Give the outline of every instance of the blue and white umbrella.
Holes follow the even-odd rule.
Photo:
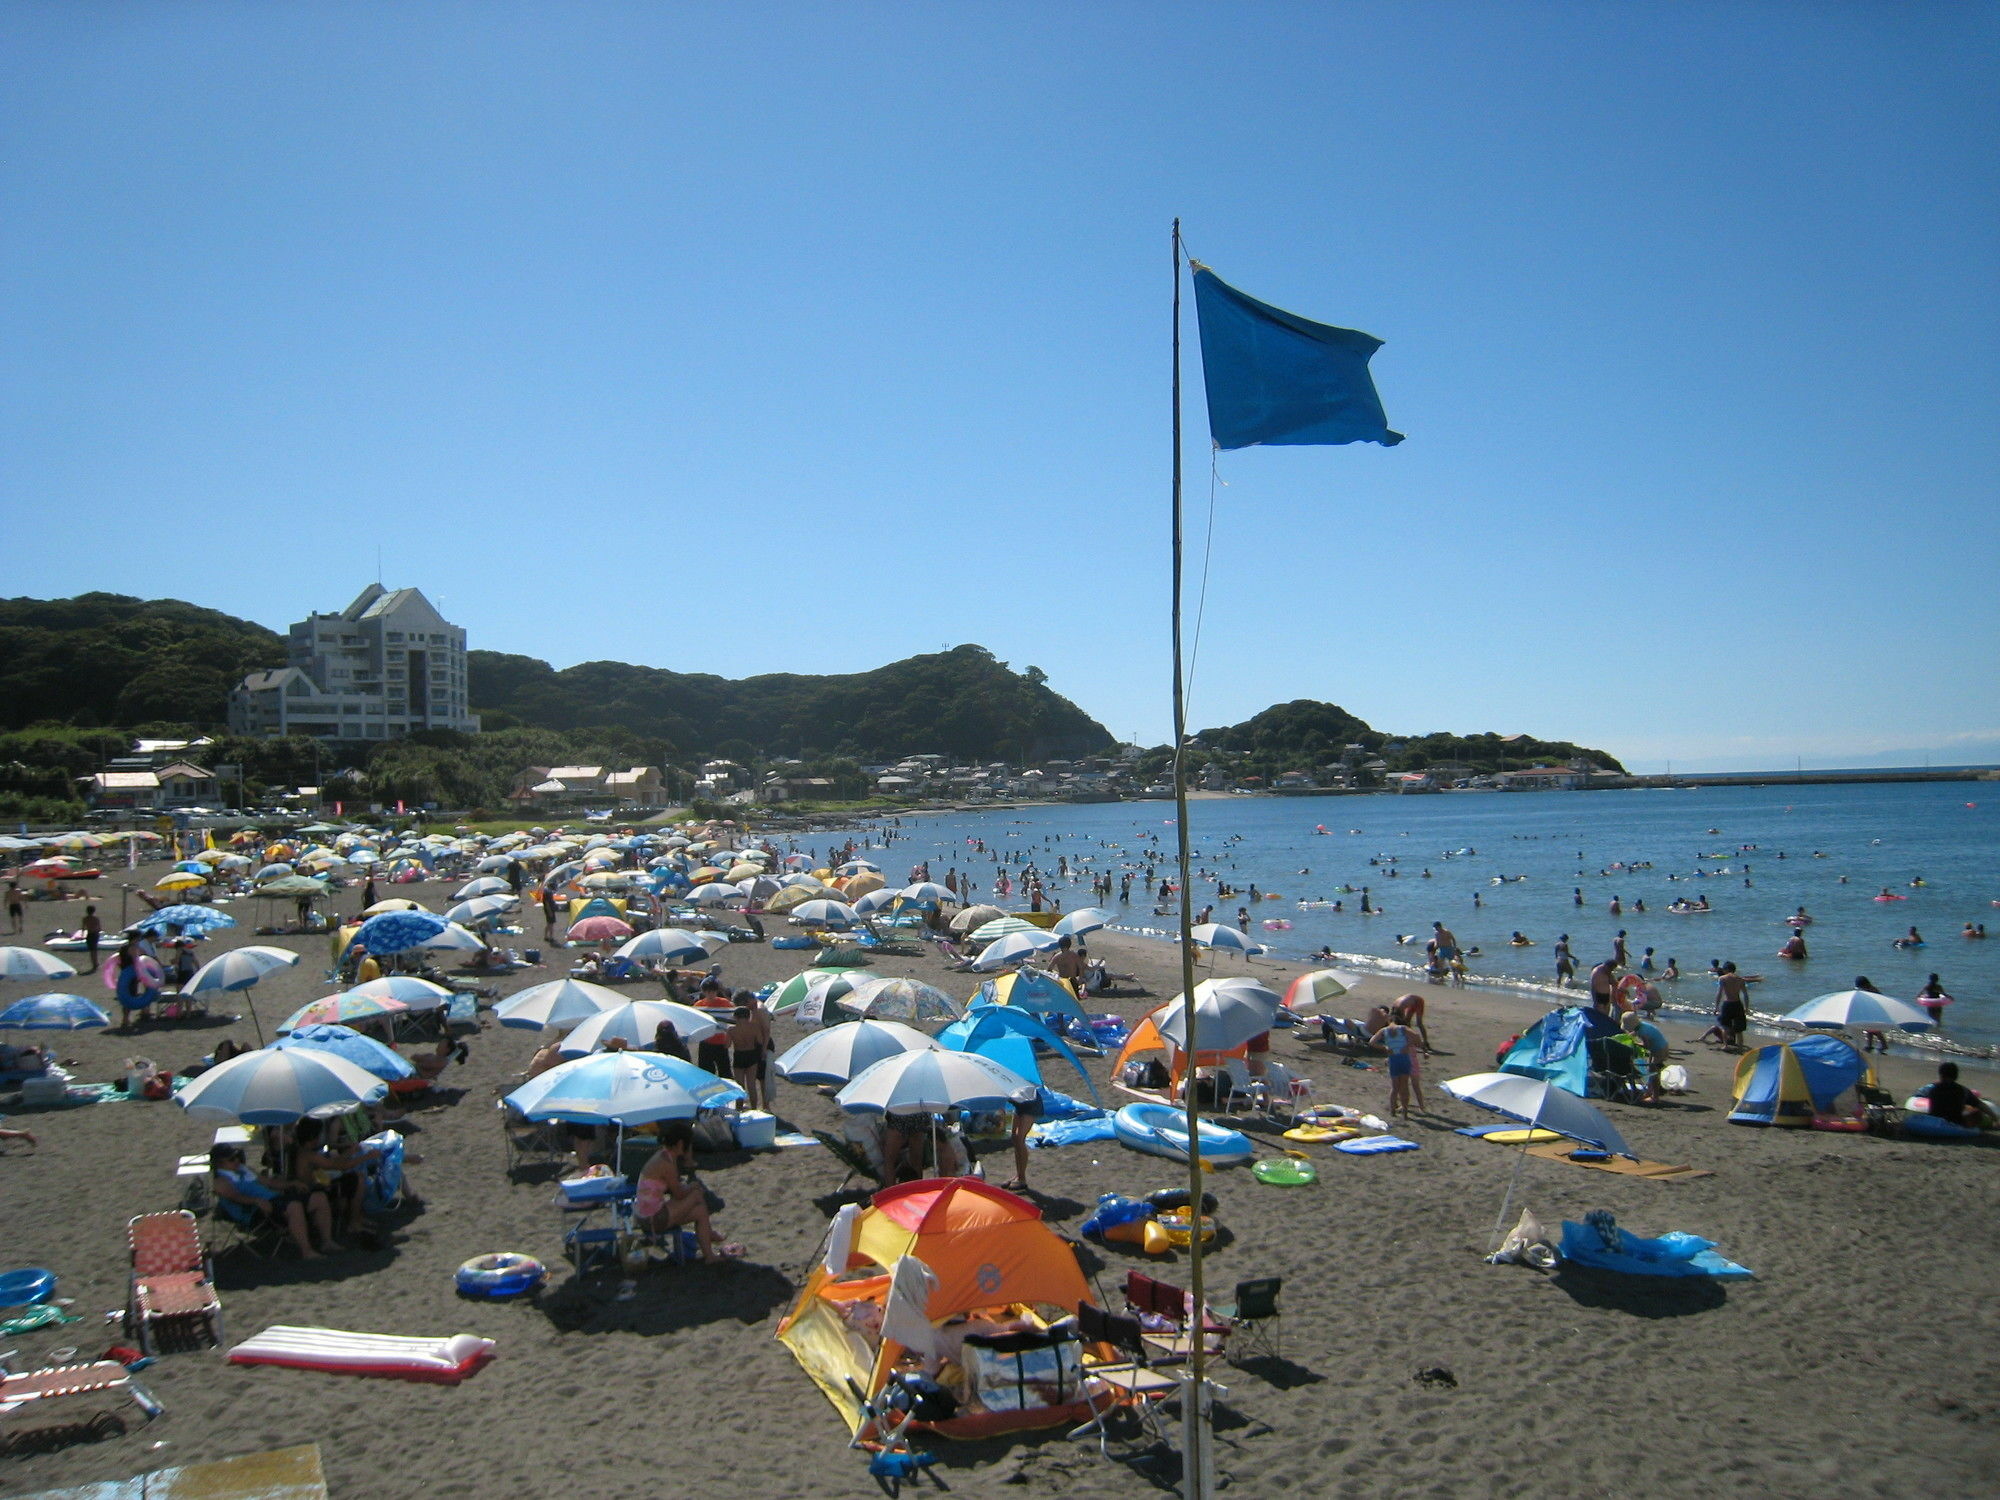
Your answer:
[[[473,879],[454,893],[454,901],[468,901],[482,896],[497,895],[512,895],[508,881],[489,875]],[[501,860],[501,867],[505,868],[507,861]]]
[[[648,930],[629,939],[617,949],[618,955],[630,959],[655,958],[671,962],[692,962],[706,960],[717,948],[728,945],[724,934],[709,934],[706,939],[680,928],[661,928]]]
[[[271,1045],[278,1050],[303,1049],[335,1056],[380,1079],[392,1081],[413,1076],[415,1070],[405,1058],[379,1041],[343,1025],[319,1024],[299,1028]]]
[[[861,920],[854,908],[841,901],[820,899],[806,901],[791,909],[789,916],[795,924],[845,928],[853,926]]]
[[[1067,914],[1057,921],[1050,930],[1059,936],[1078,937],[1102,929],[1116,919],[1114,914],[1101,908],[1085,907]]]
[[[514,911],[519,905],[518,899],[510,894],[480,896],[451,907],[445,915],[449,921],[470,927],[480,923],[496,920]]]
[[[493,1012],[502,1025],[522,1029],[539,1029],[545,1026],[569,1027],[600,1012],[619,1008],[627,1003],[626,998],[611,989],[573,979],[564,979],[530,987],[499,1003]]]
[[[835,869],[834,873],[841,876],[849,876],[861,873],[880,873],[880,866],[865,859],[857,858],[846,862]]]
[[[159,932],[173,926],[185,935],[200,936],[237,925],[235,917],[210,907],[192,904],[175,904],[153,912],[134,925],[143,930]]]
[[[344,1113],[359,1104],[378,1103],[387,1093],[385,1082],[337,1056],[308,1049],[276,1051],[267,1048],[237,1056],[204,1072],[176,1096],[176,1102],[195,1120],[262,1125],[291,1123],[308,1116]]]
[[[747,1096],[736,1083],[719,1078],[684,1060],[655,1053],[625,1050],[596,1054],[560,1065],[528,1081],[506,1096],[506,1103],[526,1119],[635,1126],[667,1119],[691,1119],[703,1109],[721,1107]]]
[[[559,1053],[566,1057],[582,1056],[599,1050],[611,1039],[620,1039],[636,1050],[650,1050],[661,1022],[669,1022],[683,1043],[692,1046],[720,1034],[725,1028],[711,1013],[673,1001],[633,1001],[588,1017],[567,1034],[559,1046]]]
[[[1038,1091],[1035,1083],[975,1052],[926,1051],[903,1052],[862,1069],[836,1096],[835,1102],[845,1111],[875,1113],[936,1113],[950,1108],[995,1109],[1035,1099]]]
[[[109,1016],[86,998],[68,994],[52,993],[19,1000],[0,1012],[0,1030],[72,1030],[106,1026],[110,1024]]]
[[[1054,950],[1059,947],[1060,940],[1050,933],[1035,929],[1025,932],[1015,932],[1001,937],[984,948],[972,965],[975,970],[989,972],[1011,963],[1023,962],[1039,954]]]
[[[24,980],[72,978],[78,971],[74,966],[53,955],[31,948],[19,946],[0,946],[0,979]]]
[[[1264,953],[1266,949],[1236,928],[1225,924],[1207,923],[1195,926],[1190,931],[1190,938],[1196,945],[1214,950],[1236,951],[1248,955]]]
[[[182,989],[182,994],[200,994],[244,990],[275,970],[296,965],[301,957],[296,952],[265,945],[254,945],[227,951],[202,966]]]
[[[844,1085],[856,1075],[881,1060],[906,1052],[938,1050],[940,1045],[933,1038],[911,1026],[892,1021],[861,1020],[836,1024],[806,1037],[773,1061],[772,1068],[780,1078],[799,1085]]]
[[[368,918],[357,931],[354,942],[370,954],[383,955],[399,953],[423,946],[443,934],[451,924],[443,917],[429,912],[395,911]]]
[[[735,886],[719,882],[711,882],[692,888],[685,898],[696,905],[717,906],[744,899],[744,893]]]
[[[1932,1017],[1913,1004],[1871,991],[1850,990],[1818,996],[1781,1018],[1803,1027],[1837,1029],[1848,1027],[1882,1029],[1893,1027],[1914,1032],[1931,1029]]]
[[[287,877],[296,874],[294,865],[283,862],[275,862],[264,866],[256,870],[252,878],[259,882]]]
[[[900,898],[913,904],[958,903],[960,899],[954,891],[938,883],[926,881],[909,885],[894,893]]]
[[[412,975],[392,975],[363,982],[344,992],[347,997],[374,999],[395,999],[414,1011],[435,1009],[447,1002],[453,993],[450,989]]]
[[[861,896],[851,904],[855,912],[862,917],[871,916],[896,904],[903,900],[901,892],[884,887]]]

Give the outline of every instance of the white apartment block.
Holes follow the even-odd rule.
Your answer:
[[[434,728],[476,733],[481,724],[468,710],[467,657],[463,630],[445,621],[417,588],[389,590],[373,583],[348,608],[336,614],[315,614],[289,628],[286,667],[250,673],[231,694],[229,720],[232,732],[261,737],[304,735],[323,739],[378,740],[399,738],[415,730]]]

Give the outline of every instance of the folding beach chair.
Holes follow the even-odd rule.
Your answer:
[[[553,1122],[535,1122],[527,1120],[501,1100],[495,1103],[500,1114],[507,1157],[506,1172],[510,1181],[518,1169],[526,1165],[542,1165],[563,1160],[568,1154],[568,1144],[562,1135],[560,1126]]]
[[[1148,1348],[1159,1358],[1171,1362],[1183,1361],[1192,1353],[1194,1335],[1188,1331],[1189,1313],[1187,1293],[1181,1288],[1138,1271],[1129,1271],[1125,1279],[1124,1292],[1128,1304],[1135,1313],[1169,1321],[1177,1326],[1178,1332],[1148,1331],[1143,1335]],[[1204,1308],[1201,1326],[1210,1352],[1221,1352],[1229,1325],[1211,1316]]]
[[[1156,1407],[1178,1392],[1178,1380],[1152,1368],[1145,1333],[1137,1318],[1114,1314],[1086,1301],[1077,1307],[1078,1330],[1086,1349],[1083,1366],[1085,1395],[1092,1407],[1091,1420],[1066,1434],[1071,1439],[1096,1434],[1102,1455],[1110,1459],[1111,1425],[1123,1412],[1134,1419],[1135,1440],[1172,1441]],[[1109,1350],[1108,1356],[1090,1351]]]
[[[221,1343],[222,1309],[213,1284],[212,1265],[204,1249],[195,1215],[183,1210],[137,1216],[128,1222],[131,1267],[125,1325],[148,1356],[160,1352],[155,1340],[179,1348],[210,1346]]]
[[[1254,1353],[1279,1356],[1281,1333],[1278,1298],[1283,1282],[1279,1276],[1244,1280],[1236,1284],[1233,1301],[1213,1304],[1212,1311],[1229,1326],[1225,1343],[1226,1357],[1234,1364]]]
[[[113,1406],[128,1399],[150,1420],[164,1409],[124,1366],[111,1360],[92,1363],[51,1367],[31,1372],[0,1375],[0,1451],[15,1451],[36,1429],[64,1425],[66,1420],[98,1437],[121,1431]],[[85,1417],[67,1403],[92,1402],[98,1410]]]

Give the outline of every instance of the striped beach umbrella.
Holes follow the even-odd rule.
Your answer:
[[[0,1012],[0,1030],[72,1030],[108,1026],[111,1018],[86,998],[68,994],[50,993],[19,1000]]]
[[[32,948],[17,946],[0,946],[0,978],[16,980],[55,979],[73,977],[79,970],[58,957]]]
[[[307,1116],[345,1112],[360,1104],[379,1103],[386,1093],[386,1083],[337,1056],[307,1049],[281,1051],[262,1049],[237,1056],[204,1072],[174,1098],[195,1120],[263,1125],[292,1123]]]
[[[718,1108],[746,1097],[741,1087],[681,1059],[650,1052],[623,1050],[595,1054],[559,1065],[531,1079],[506,1096],[506,1103],[527,1119],[635,1126],[666,1119],[691,1119],[704,1108]]]

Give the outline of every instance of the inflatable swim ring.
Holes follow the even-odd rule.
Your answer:
[[[15,1307],[42,1302],[53,1293],[57,1282],[55,1273],[44,1268],[28,1267],[11,1271],[0,1276],[0,1307]]]
[[[507,1298],[538,1289],[546,1279],[547,1269],[536,1259],[517,1252],[501,1252],[474,1257],[462,1264],[454,1275],[459,1295],[491,1299]]]
[[[1252,1174],[1260,1183],[1284,1187],[1311,1185],[1318,1181],[1318,1174],[1312,1164],[1289,1157],[1259,1161],[1252,1166]]]
[[[1134,1150],[1185,1162],[1190,1154],[1184,1113],[1172,1105],[1141,1102],[1120,1108],[1113,1116],[1114,1135],[1120,1143]],[[1255,1151],[1249,1139],[1240,1132],[1204,1121],[1200,1122],[1197,1153],[1203,1162],[1216,1166],[1236,1165],[1252,1159]]]
[[[1359,1135],[1360,1131],[1355,1128],[1339,1128],[1308,1124],[1293,1127],[1283,1132],[1284,1138],[1307,1143],[1323,1143],[1336,1142]]]
[[[135,969],[139,990],[158,990],[164,982],[164,972],[160,964],[149,955],[141,954],[136,959]],[[104,986],[114,994],[118,992],[118,964],[115,956],[106,960],[100,972]]]
[[[1267,919],[1262,922],[1263,929],[1275,931],[1289,930],[1294,926],[1290,921],[1281,919]]]
[[[1195,1224],[1193,1216],[1185,1209],[1163,1212],[1154,1222],[1163,1232],[1171,1246],[1187,1247],[1193,1239]],[[1203,1243],[1208,1245],[1213,1239],[1218,1225],[1212,1216],[1201,1216],[1199,1223]]]
[[[1152,1217],[1148,1216],[1108,1227],[1103,1233],[1104,1239],[1110,1242],[1136,1244],[1147,1254],[1162,1254],[1171,1248],[1171,1242],[1165,1229]]]

